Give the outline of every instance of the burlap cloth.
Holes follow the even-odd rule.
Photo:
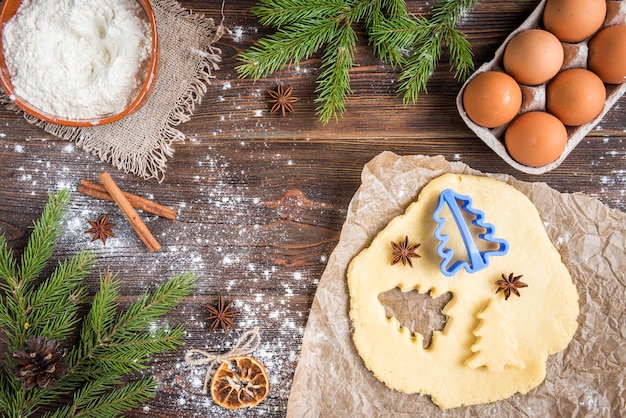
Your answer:
[[[622,417],[626,408],[626,245],[626,213],[605,206],[594,198],[580,194],[562,194],[543,183],[527,183],[503,174],[485,174],[507,182],[525,194],[537,207],[548,234],[569,269],[579,294],[580,315],[578,329],[568,348],[548,357],[546,381],[525,395],[518,394],[502,401],[441,411],[427,396],[405,394],[389,389],[366,369],[353,344],[346,279],[346,270],[351,259],[362,250],[391,219],[401,214],[431,179],[448,172],[481,174],[461,162],[447,162],[443,157],[400,156],[386,151],[370,161],[363,170],[361,186],[351,201],[338,244],[330,257],[317,289],[303,338],[301,357],[295,373],[286,416],[295,418],[394,417]],[[424,318],[423,308],[406,300],[397,310],[400,323],[406,323],[411,318]]]
[[[176,0],[151,0],[157,26],[160,45],[160,66],[157,82],[149,101],[138,111],[119,121],[101,126],[76,128],[52,124],[24,114],[25,119],[57,137],[72,141],[78,146],[123,171],[147,178],[163,178],[168,158],[173,156],[172,142],[182,140],[186,137],[175,127],[190,119],[196,104],[200,103],[206,91],[213,70],[217,70],[221,51],[213,46],[223,33],[223,28],[212,19],[186,10]],[[0,89],[0,101],[12,110],[20,111]]]

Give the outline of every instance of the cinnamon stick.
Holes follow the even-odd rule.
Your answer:
[[[106,190],[118,205],[137,234],[149,251],[154,252],[160,249],[161,246],[149,230],[136,211],[120,189],[111,177],[107,172],[103,172],[99,177]]]
[[[168,207],[136,195],[122,191],[123,194],[135,209],[139,209],[145,212],[153,214],[166,219],[175,220],[177,216],[177,211]],[[81,180],[78,189],[79,192],[91,197],[105,200],[114,201],[114,200],[103,185],[89,180]]]

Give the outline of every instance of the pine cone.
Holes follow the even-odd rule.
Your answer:
[[[13,372],[17,380],[21,381],[24,389],[29,390],[37,386],[38,388],[43,389],[54,386],[58,380],[67,373],[68,366],[64,361],[67,351],[59,347],[59,343],[53,339],[48,339],[41,337],[30,336],[27,341],[25,347],[13,353],[13,358],[17,361],[18,365],[13,368]]]

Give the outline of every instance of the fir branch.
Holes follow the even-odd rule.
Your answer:
[[[478,0],[439,0],[433,7],[432,11],[433,21],[439,24],[446,24],[453,28],[476,4]]]
[[[0,290],[8,291],[16,285],[11,286],[11,283],[17,283],[18,279],[17,263],[14,256],[13,251],[8,245],[4,234],[0,234]]]
[[[376,27],[382,23],[386,18],[384,11],[383,2],[382,0],[373,0],[368,4],[364,14],[365,16],[365,24],[369,34],[370,29]]]
[[[433,7],[431,19],[428,26],[428,37],[418,37],[414,50],[410,52],[410,56],[399,77],[398,91],[403,94],[403,100],[405,105],[416,102],[421,92],[427,92],[426,85],[440,58],[443,46],[448,46],[451,52],[451,62],[455,76],[459,79],[466,77],[473,68],[473,56],[470,44],[464,38],[463,34],[455,28],[462,17],[476,4],[478,0],[439,0]]]
[[[379,0],[383,7],[385,11],[390,17],[394,17],[403,16],[408,14],[405,1],[403,0]]]
[[[114,389],[122,383],[118,375],[114,373],[105,373],[100,374],[88,382],[74,393],[72,404],[69,407],[73,415],[79,410],[85,406],[99,399],[109,391]]]
[[[10,337],[14,336],[18,334],[20,329],[20,324],[16,320],[14,313],[18,308],[13,299],[9,297],[5,297],[0,293],[0,329],[2,329],[6,335]]]
[[[461,31],[450,27],[447,36],[450,54],[450,63],[453,70],[455,79],[462,81],[469,77],[474,68],[473,61],[473,56],[471,44],[467,40]]]
[[[110,336],[112,338],[115,333],[127,333],[131,334],[138,331],[144,330],[154,321],[158,319],[172,309],[184,298],[191,292],[195,278],[192,273],[184,273],[174,277],[160,285],[153,292],[146,292],[136,299],[119,319]]]
[[[126,411],[139,405],[154,397],[156,393],[157,385],[153,378],[149,377],[138,380],[117,388],[114,391],[110,391],[103,396],[91,402],[83,408],[77,410],[73,417],[106,418],[121,416]]]
[[[324,70],[318,78],[318,84],[316,91],[319,95],[315,102],[322,103],[317,109],[320,119],[324,123],[328,123],[331,118],[338,119],[338,115],[342,115],[345,111],[345,103],[347,95],[351,93],[350,86],[350,76],[349,71],[353,65],[353,61],[354,51],[356,47],[356,34],[350,25],[345,24],[339,31],[337,35],[330,44],[323,57],[323,62],[322,67]]]
[[[156,354],[173,349],[180,343],[185,330],[181,327],[176,327],[171,330],[150,334],[147,330],[150,324],[171,310],[185,297],[190,293],[195,277],[189,272],[174,277],[159,286],[152,292],[147,292],[139,296],[123,314],[116,315],[117,304],[116,300],[119,295],[119,282],[110,273],[101,277],[101,287],[95,298],[82,329],[81,347],[72,350],[67,357],[72,371],[79,375],[89,375],[95,366],[122,375],[144,368],[146,359]]]
[[[63,340],[69,337],[79,320],[77,312],[81,304],[85,301],[86,289],[82,284],[83,279],[90,273],[94,262],[94,253],[82,251],[65,262],[60,262],[49,278],[39,285],[37,289],[31,293],[31,297],[27,298],[29,313],[26,319],[29,324],[29,333],[59,340]]]
[[[59,381],[56,387],[40,391],[29,391],[40,398],[22,401],[13,399],[12,406],[24,410],[32,405],[40,405],[63,394],[75,391],[86,412],[82,414],[74,405],[69,405],[55,412],[54,417],[77,416],[119,416],[119,411],[112,415],[93,415],[93,408],[112,413],[119,408],[133,407],[153,396],[154,382],[149,378],[138,386],[142,390],[136,390],[129,386],[119,386],[122,378],[132,372],[146,367],[146,362],[156,354],[170,350],[181,344],[184,330],[181,326],[149,333],[148,325],[170,310],[191,292],[195,278],[190,272],[176,276],[159,286],[152,292],[146,292],[137,299],[125,313],[117,314],[117,304],[116,300],[119,295],[119,282],[111,273],[101,275],[101,287],[83,324],[81,332],[81,344],[71,350],[67,357],[70,367],[67,375]],[[80,388],[90,387],[90,394],[80,394]],[[110,389],[112,391],[103,395],[94,395],[98,390],[102,392]],[[147,381],[153,382],[149,390],[144,389]],[[98,398],[98,404],[94,402],[94,397]],[[22,393],[21,387],[16,392]]]
[[[161,330],[155,333],[150,333],[144,332],[129,336],[120,337],[101,344],[94,349],[90,357],[90,361],[98,364],[100,368],[122,375],[146,368],[145,360],[155,354],[160,353],[174,349],[180,344],[185,331],[180,325],[170,330]]]
[[[337,29],[337,20],[330,18],[307,22],[298,22],[286,28],[282,28],[275,33],[259,40],[250,50],[239,55],[239,59],[243,64],[236,67],[240,77],[250,77],[257,79],[266,76],[291,63],[298,63],[307,58],[319,50],[321,46],[332,39]]]
[[[323,123],[327,123],[332,117],[336,118],[345,111],[345,98],[351,91],[349,87],[349,70],[353,64],[354,49],[356,44],[356,35],[351,25],[364,17],[370,4],[366,1],[349,1],[341,0],[317,1],[312,4],[305,0],[287,0],[279,5],[277,0],[266,0],[252,10],[264,24],[272,24],[280,28],[276,33],[260,40],[248,51],[241,54],[239,58],[244,64],[237,67],[240,77],[252,77],[256,79],[267,75],[293,62],[298,63],[318,51],[324,44],[328,44],[322,62],[322,71],[317,81],[318,103],[322,103],[317,110]]]
[[[155,289],[142,295],[123,313],[118,313],[119,281],[111,274],[101,274],[100,287],[80,329],[79,342],[65,359],[69,365],[68,374],[58,380],[56,387],[24,390],[21,382],[14,377],[11,369],[16,363],[10,353],[23,349],[24,341],[32,335],[60,340],[68,338],[79,324],[79,308],[86,298],[86,289],[82,284],[94,265],[93,253],[81,252],[68,261],[59,263],[49,277],[36,286],[35,281],[51,258],[55,241],[61,232],[61,221],[70,196],[63,191],[49,199],[40,219],[34,223],[34,227],[21,260],[17,262],[4,237],[0,237],[0,337],[7,348],[0,376],[0,410],[9,417],[23,418],[39,412],[42,405],[48,405],[75,391],[75,402],[47,415],[58,417],[73,416],[105,417],[118,416],[155,395],[156,383],[151,377],[128,383],[126,377],[129,373],[145,367],[146,362],[154,355],[174,348],[181,343],[185,331],[181,326],[150,332],[148,325],[173,309],[191,290],[195,279],[191,272],[173,277]]]
[[[89,382],[75,393],[71,404],[57,410],[52,413],[47,413],[43,418],[67,418],[72,417],[107,418],[121,416],[126,411],[154,397],[157,386],[153,378],[146,378],[121,386],[121,381],[112,375],[104,374]]]
[[[70,199],[69,191],[62,190],[55,195],[49,195],[41,217],[33,223],[33,229],[19,263],[15,259],[3,237],[0,243],[0,260],[2,267],[4,282],[1,288],[5,293],[3,303],[6,308],[0,311],[0,322],[6,325],[5,333],[7,337],[7,345],[11,351],[17,350],[26,340],[27,336],[32,334],[28,317],[32,308],[26,295],[30,292],[30,283],[40,275],[51,256],[56,240],[62,231],[61,222]]]
[[[384,60],[398,56],[401,46],[388,40],[382,40],[380,34],[386,34],[385,28],[389,21],[393,21],[399,19],[408,21],[408,23],[413,23],[413,19],[410,15],[403,0],[391,0],[389,1],[379,0],[370,2],[370,8],[367,12],[365,19],[366,27],[370,44],[378,57]],[[404,48],[408,48],[413,42],[409,42]],[[395,61],[399,62],[399,59]]]
[[[405,56],[417,45],[430,36],[431,30],[431,24],[429,20],[421,16],[411,16],[407,14],[383,20],[376,25],[369,28],[370,41],[374,50],[380,58],[391,63],[394,67],[401,67],[406,64],[407,60]]]
[[[341,19],[345,24],[352,25],[362,21],[368,14],[373,8],[379,8],[380,2],[382,0],[346,0],[343,13],[340,14]]]
[[[70,195],[68,191],[64,189],[54,195],[50,195],[48,202],[45,207],[41,218],[34,223],[33,230],[20,262],[20,274],[21,286],[25,285],[40,275],[51,256],[56,240],[62,231],[61,222],[67,206],[70,200]]]
[[[63,190],[54,195],[50,195],[40,218],[33,223],[33,229],[19,264],[3,237],[0,241],[0,256],[4,282],[2,282],[0,300],[3,306],[0,310],[0,326],[4,335],[3,342],[7,345],[6,360],[0,386],[2,392],[2,403],[6,405],[12,416],[23,417],[33,414],[40,406],[55,398],[55,392],[48,390],[38,390],[24,391],[19,381],[9,378],[14,361],[10,354],[22,347],[27,337],[37,332],[49,332],[58,336],[68,335],[70,331],[63,322],[75,323],[75,314],[78,306],[65,312],[56,308],[56,303],[71,296],[67,291],[80,289],[80,281],[88,272],[91,256],[87,254],[82,254],[75,257],[74,262],[63,264],[41,285],[41,292],[37,297],[33,282],[41,273],[51,257],[55,242],[62,231],[61,224],[70,195],[67,191]],[[40,327],[31,326],[32,318],[48,317],[51,322]],[[50,288],[51,282],[60,285],[58,289]],[[75,279],[70,275],[78,271],[79,277]],[[53,296],[54,301],[46,299]]]
[[[0,389],[2,401],[6,406],[6,409],[0,411],[5,413],[7,418],[24,418],[35,414],[41,405],[51,402],[56,396],[50,390],[26,391],[23,390],[20,382],[12,378],[9,364],[5,364],[4,373],[0,373]],[[5,415],[0,415],[4,418]]]
[[[12,418],[17,416],[17,412],[13,410],[16,403],[14,394],[21,389],[17,381],[14,379],[9,378],[9,372],[8,367],[6,363],[3,372],[5,373],[0,373],[0,411],[7,414],[7,418]]]
[[[240,77],[251,77],[257,79],[268,75],[292,63],[298,63],[323,48],[322,71],[317,80],[317,111],[321,122],[326,123],[332,118],[338,119],[345,111],[345,102],[351,91],[349,83],[349,72],[353,64],[353,47],[349,50],[333,51],[352,44],[347,27],[364,22],[371,47],[376,55],[401,70],[398,80],[398,93],[402,95],[405,106],[416,102],[420,93],[426,90],[427,83],[441,58],[443,47],[449,47],[451,69],[459,80],[466,78],[473,69],[473,57],[470,44],[456,26],[469,10],[475,6],[478,0],[439,0],[434,4],[430,18],[411,14],[402,0],[260,0],[258,5],[251,9],[262,24],[278,28],[275,33],[261,39],[247,51],[240,54],[239,60],[244,63],[236,67]],[[331,62],[335,57],[342,62]]]
[[[268,26],[281,27],[294,24],[305,21],[318,21],[323,20],[330,16],[338,16],[345,8],[345,0],[263,0],[258,5],[251,8],[251,13],[259,17],[259,22],[264,25]]]
[[[72,417],[80,409],[103,396],[106,392],[114,389],[122,383],[118,375],[111,373],[102,372],[93,376],[93,379],[87,381],[74,392],[71,403],[59,408],[54,411],[50,411],[45,414],[43,418],[51,418]]]
[[[79,361],[88,357],[101,342],[104,336],[111,332],[114,325],[117,314],[117,303],[116,301],[119,296],[120,281],[116,280],[114,275],[108,271],[100,275],[99,289],[94,298],[91,307],[84,320],[81,331],[81,343],[79,348],[72,350],[68,355],[68,363],[73,369]]]
[[[431,75],[435,70],[440,58],[443,33],[433,26],[430,26],[429,31],[418,48],[411,53],[398,78],[398,90],[404,93],[404,101],[405,105],[416,102],[420,93],[427,91],[427,83]]]
[[[9,407],[10,402],[7,396],[8,392],[6,389],[9,388],[10,383],[4,373],[0,373],[0,411],[7,411]]]

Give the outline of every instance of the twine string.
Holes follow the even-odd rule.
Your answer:
[[[213,374],[213,370],[220,364],[231,358],[250,354],[256,350],[260,344],[261,340],[258,326],[251,330],[247,331],[240,336],[231,350],[222,354],[215,354],[199,349],[189,349],[185,355],[185,361],[190,365],[195,366],[208,365],[204,381],[203,390],[204,395],[208,393],[209,380]]]

